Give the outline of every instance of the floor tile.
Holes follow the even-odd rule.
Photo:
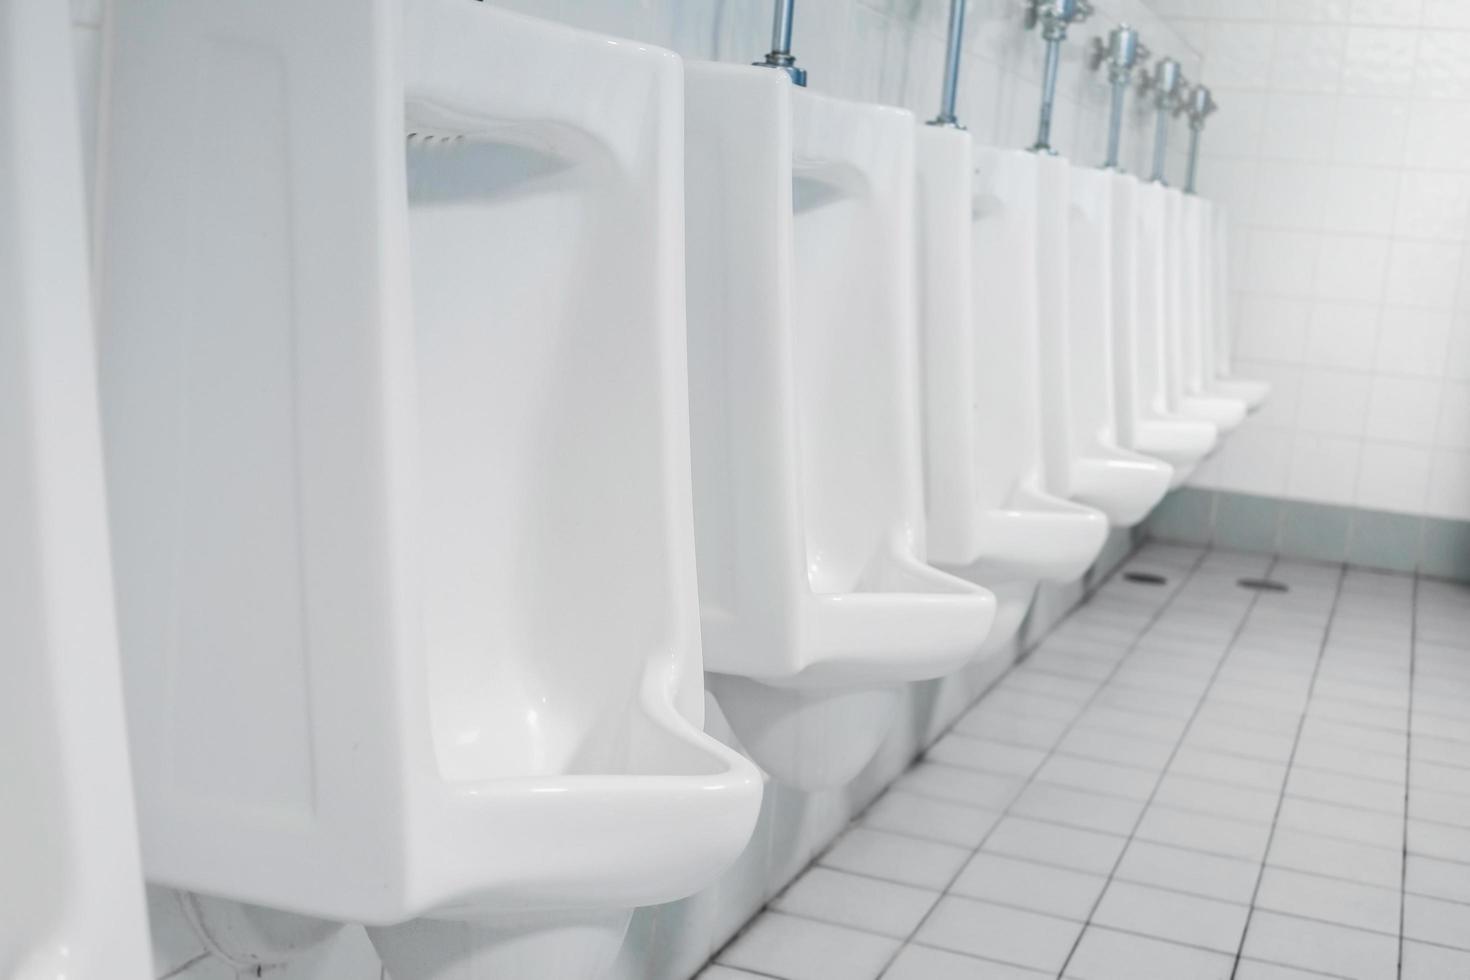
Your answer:
[[[1282,800],[1278,825],[1335,838],[1390,848],[1402,848],[1405,822],[1398,816],[1291,797]]]
[[[1272,793],[1280,792],[1286,773],[1286,765],[1241,757],[1198,748],[1181,747],[1170,764],[1169,771]]]
[[[1407,840],[1409,853],[1470,864],[1470,829],[1414,819],[1410,819],[1407,824],[1408,830]]]
[[[1394,934],[1398,933],[1400,917],[1400,894],[1396,890],[1267,866],[1263,871],[1256,903],[1258,908],[1364,929]]]
[[[997,774],[1023,777],[1030,776],[1046,757],[1047,753],[1043,750],[969,736],[963,733],[955,732],[943,737],[924,753],[927,760],[957,767],[974,769]]]
[[[1408,802],[1409,814],[1413,819],[1446,824],[1463,828],[1470,828],[1470,795],[1422,789],[1415,783],[1411,789]]]
[[[707,967],[696,976],[695,980],[764,980],[760,975],[737,969],[716,964]]]
[[[1063,975],[1077,980],[1228,980],[1234,960],[1232,956],[1089,925]]]
[[[961,847],[858,827],[849,830],[826,852],[819,857],[818,863],[827,867],[923,888],[943,890],[968,859],[970,853]]]
[[[1293,767],[1287,777],[1286,792],[1288,796],[1368,809],[1402,818],[1404,814],[1405,798],[1404,788],[1400,784],[1301,767]]]
[[[1408,892],[1447,900],[1470,904],[1470,866],[1459,863],[1411,854],[1407,857],[1405,873],[1405,885]]]
[[[1333,980],[1332,975],[1248,959],[1241,959],[1231,980],[1320,980],[1324,977]]]
[[[1402,787],[1405,781],[1405,764],[1403,759],[1357,750],[1345,745],[1323,742],[1304,742],[1299,744],[1293,759],[1293,767],[1297,766],[1380,780]]]
[[[1152,714],[1113,707],[1103,704],[1095,703],[1079,717],[1077,724],[1088,728],[1115,732],[1133,737],[1151,739],[1172,744],[1178,741],[1188,723],[1187,719],[1176,718],[1166,715]]]
[[[1107,882],[1106,877],[1021,860],[1001,855],[980,852],[973,858],[950,888],[951,893],[965,897],[1018,907],[1085,923]]]
[[[897,780],[893,785],[899,789],[984,809],[1003,810],[1026,783],[1022,777],[993,774],[924,762],[915,766]]]
[[[1205,813],[1244,821],[1270,824],[1274,818],[1279,801],[1278,794],[1191,776],[1172,771],[1164,776],[1154,797],[1155,802],[1179,809]]]
[[[1258,910],[1252,914],[1241,955],[1273,963],[1323,971],[1354,980],[1392,980],[1396,977],[1398,960],[1398,939],[1390,936]]]
[[[860,823],[872,829],[890,831],[970,848],[976,848],[1000,818],[1001,813],[891,789],[877,800],[862,816]]]
[[[1006,743],[1048,750],[1060,739],[1072,722],[1071,715],[1061,718],[1026,713],[1018,714],[1002,710],[987,698],[961,718],[955,725],[955,730],[970,735]]]
[[[1006,817],[996,827],[982,847],[982,852],[996,853],[1106,876],[1115,865],[1127,842],[1127,838],[1016,817]]]
[[[904,947],[887,971],[883,975],[883,980],[1050,980],[1053,974],[1018,967],[916,944],[911,944]]]
[[[940,897],[940,893],[817,866],[809,869],[772,903],[772,909],[901,939],[908,937]]]
[[[1456,903],[1412,894],[1404,895],[1404,910],[1403,935],[1409,939],[1453,947],[1470,952],[1470,904]]]
[[[1139,738],[1101,729],[1078,727],[1070,731],[1056,746],[1056,751],[1065,754],[1157,771],[1165,766],[1174,750],[1173,746],[1153,739]]]
[[[1249,910],[1246,905],[1226,902],[1114,880],[1108,887],[1092,919],[1098,925],[1233,954],[1239,947]]]
[[[1135,839],[1128,846],[1117,868],[1116,879],[1156,886],[1242,904],[1248,904],[1255,889],[1259,871],[1258,862],[1218,856]]]
[[[1402,980],[1446,980],[1470,977],[1470,954],[1460,950],[1437,946],[1415,941],[1406,941],[1403,945]]]
[[[1072,756],[1056,754],[1051,756],[1035,773],[1034,778],[1037,782],[1059,785],[1144,802],[1153,794],[1159,778],[1156,771]]]
[[[1399,889],[1402,876],[1402,852],[1357,843],[1326,838],[1307,832],[1296,831],[1288,828],[1278,828],[1273,837],[1266,863],[1273,866],[1351,880],[1392,889]]]
[[[1114,796],[1108,796],[1048,783],[1033,782],[1013,801],[1009,812],[1015,815],[1124,836],[1129,836],[1143,810],[1143,803]]]
[[[1038,970],[1055,973],[1060,970],[1082,928],[1081,924],[1054,917],[954,896],[946,896],[937,906],[914,937],[916,942]]]
[[[1144,815],[1135,834],[1140,839],[1225,856],[1259,861],[1265,853],[1271,830],[1270,825],[1225,819],[1154,804]]]
[[[748,929],[718,955],[717,963],[789,980],[875,980],[901,944],[897,940],[825,923],[770,912],[758,917]]]

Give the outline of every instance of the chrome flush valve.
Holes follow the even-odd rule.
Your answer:
[[[1164,174],[1170,116],[1179,111],[1183,103],[1181,97],[1184,81],[1180,64],[1172,58],[1165,58],[1156,62],[1151,73],[1144,78],[1143,91],[1152,94],[1156,112],[1156,125],[1153,170],[1150,180],[1161,185],[1166,183]]]
[[[1112,90],[1108,132],[1107,155],[1102,168],[1115,171],[1120,170],[1119,162],[1120,138],[1124,101],[1135,67],[1145,63],[1151,52],[1141,43],[1137,30],[1122,22],[1110,32],[1105,42],[1100,36],[1093,39],[1089,66],[1096,71],[1104,65],[1108,66],[1108,77]]]
[[[1095,10],[1089,0],[1030,0],[1026,20],[1026,28],[1039,28],[1041,36],[1047,45],[1037,143],[1032,148],[1036,152],[1055,153],[1050,144],[1050,133],[1060,55],[1060,45],[1066,39],[1068,26],[1084,22]]]
[[[1185,193],[1195,194],[1200,141],[1206,118],[1218,109],[1218,105],[1214,100],[1210,89],[1201,84],[1193,86],[1182,100],[1184,109],[1188,116],[1191,130]]]

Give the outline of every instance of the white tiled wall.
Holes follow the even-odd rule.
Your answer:
[[[1204,54],[1203,78],[1215,88],[1222,108],[1206,129],[1200,190],[1225,201],[1234,217],[1233,270],[1239,372],[1273,382],[1273,399],[1196,478],[1201,485],[1265,495],[1461,519],[1470,518],[1470,183],[1470,1],[1452,0],[1159,0],[1153,6]]]
[[[899,718],[874,764],[848,788],[809,796],[769,785],[755,839],[737,866],[708,891],[685,901],[641,911],[635,918],[613,980],[673,980],[688,976],[786,883],[991,682],[1009,660],[1004,656],[962,675],[909,688]],[[907,106],[927,120],[937,108],[948,0],[802,0],[797,4],[794,50],[815,91]],[[490,0],[524,12],[672,48],[688,58],[748,62],[762,56],[769,44],[771,0]],[[1021,0],[970,0],[968,43],[959,106],[961,119],[981,142],[1020,147],[1033,141],[1038,102],[1042,43],[1021,29]],[[1139,0],[1100,0],[1094,21],[1074,30],[1063,61],[1053,143],[1061,152],[1083,161],[1102,159],[1107,91],[1100,78],[1083,68],[1084,41],[1124,19],[1137,26],[1152,49],[1180,58],[1188,74],[1198,71],[1198,57]],[[158,976],[185,980],[242,980],[258,976],[255,967],[235,967],[208,951],[189,927],[171,893],[156,889],[150,896]],[[267,973],[279,980],[380,980],[380,967],[360,928],[349,927],[338,939],[285,969]],[[88,139],[94,127],[101,0],[73,0]],[[1080,587],[1044,590],[1033,618],[1031,636],[1046,628],[1080,597]],[[1124,144],[1124,164],[1140,168],[1149,155],[1150,117],[1140,110],[1130,116]],[[1127,547],[1127,535],[1115,533],[1109,553],[1115,561]],[[1183,140],[1180,127],[1174,142],[1176,174]],[[717,711],[710,730],[721,734]]]

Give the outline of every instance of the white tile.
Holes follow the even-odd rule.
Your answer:
[[[1403,933],[1406,938],[1470,951],[1470,905],[1407,893],[1404,897],[1403,922]]]
[[[1293,768],[1302,767],[1364,778],[1375,779],[1402,788],[1405,778],[1405,765],[1402,759],[1359,750],[1342,744],[1319,741],[1303,741],[1298,746],[1293,759]]]
[[[1029,714],[1016,714],[997,710],[983,701],[975,708],[968,712],[956,724],[955,729],[966,734],[1007,743],[1049,750],[1065,732],[1071,721],[1070,714],[1066,719]]]
[[[1081,924],[1045,915],[947,895],[936,907],[915,936],[916,942],[1025,967],[1054,973],[1059,972],[1082,929]]]
[[[891,790],[876,801],[862,816],[861,823],[871,829],[890,831],[970,848],[977,847],[1000,817],[1000,813],[896,790]]]
[[[1403,945],[1402,980],[1438,980],[1470,976],[1470,954],[1463,951],[1407,940]]]
[[[1470,829],[1410,819],[1408,823],[1408,853],[1470,864]]]
[[[1404,811],[1404,791],[1401,784],[1296,766],[1288,774],[1286,792],[1288,796],[1368,809],[1402,818]]]
[[[1241,959],[1232,980],[1321,980],[1330,975],[1249,959]]]
[[[696,976],[696,980],[761,980],[761,975],[716,964],[708,966]]]
[[[1033,782],[1013,801],[1009,812],[1015,815],[1124,836],[1130,835],[1143,809],[1141,802],[1079,790],[1049,783]]]
[[[969,736],[963,733],[954,732],[943,737],[926,751],[925,758],[930,761],[1005,775],[1030,776],[1046,757],[1047,753],[1043,750]]]
[[[1209,854],[1135,839],[1128,846],[1115,872],[1115,879],[1155,886],[1241,904],[1249,904],[1256,885],[1259,869],[1258,862]]]
[[[1375,366],[1375,371],[1418,377],[1442,377],[1445,371],[1445,359],[1452,327],[1452,316],[1443,309],[1428,309],[1420,304],[1416,306],[1387,305],[1381,312]]]
[[[772,909],[901,939],[908,937],[939,898],[939,892],[921,889],[820,867],[811,867],[772,903]]]
[[[826,852],[820,856],[819,863],[827,867],[861,874],[922,888],[943,889],[965,863],[969,855],[965,848],[858,827],[848,831]]]
[[[1152,795],[1159,779],[1157,772],[1151,770],[1119,765],[1102,761],[1058,754],[1050,757],[1037,771],[1034,778],[1039,783],[1055,784],[1139,801],[1146,800]]]
[[[875,980],[900,945],[899,941],[821,922],[768,912],[763,914],[741,935],[721,952],[717,959],[720,964],[790,980]]]
[[[1363,236],[1336,235],[1323,237],[1320,248],[1313,285],[1315,297],[1339,301],[1381,301],[1388,265],[1389,247],[1385,240]]]
[[[1109,874],[1128,841],[1122,837],[1016,817],[1005,817],[996,827],[982,847],[982,852],[998,853],[1101,875]]]
[[[1026,909],[1078,921],[1086,921],[1106,883],[1105,876],[1080,872],[984,852],[974,856],[950,889],[953,894]]]
[[[1137,738],[1099,729],[1083,728],[1079,726],[1071,731],[1055,748],[1060,753],[1140,768],[1158,770],[1166,764],[1173,750],[1173,746],[1150,739]]]
[[[1392,980],[1397,976],[1398,940],[1390,936],[1258,910],[1252,914],[1242,951],[1244,956],[1284,965],[1317,970],[1356,980]]]
[[[1374,931],[1398,934],[1401,896],[1395,890],[1267,866],[1263,872],[1256,900],[1258,908]]]
[[[1404,828],[1401,816],[1384,814],[1369,810],[1289,797],[1283,800],[1278,821],[1278,825],[1332,837],[1392,849],[1402,847]]]
[[[1364,443],[1355,497],[1356,502],[1365,508],[1408,513],[1422,512],[1427,496],[1430,456],[1428,449],[1374,442]]]
[[[1080,980],[1226,980],[1231,974],[1234,959],[1228,955],[1089,925],[1067,967],[1065,977]]]
[[[1368,439],[1427,446],[1433,444],[1440,410],[1440,393],[1438,383],[1432,379],[1391,377],[1384,376],[1373,379],[1365,435]]]
[[[1259,861],[1265,853],[1271,830],[1270,825],[1232,820],[1155,805],[1150,807],[1141,820],[1136,835],[1140,839],[1225,856]]]
[[[1025,783],[1024,778],[986,773],[930,763],[921,763],[908,771],[894,783],[895,788],[910,792],[984,809],[1000,810],[1007,806]]]
[[[1407,856],[1405,875],[1405,888],[1410,892],[1470,905],[1470,871],[1464,864],[1413,854]]]
[[[1159,785],[1154,801],[1177,809],[1197,812],[1244,821],[1269,824],[1274,818],[1278,803],[1278,794],[1171,772],[1167,774]]]
[[[1313,833],[1305,833],[1286,828],[1278,828],[1272,838],[1267,863],[1272,866],[1346,879],[1395,890],[1401,883],[1402,853],[1356,843],[1325,838]]]
[[[1247,906],[1115,880],[1109,886],[1091,921],[1098,925],[1233,954],[1239,947],[1249,911]]]
[[[1409,815],[1416,819],[1447,824],[1463,828],[1470,828],[1470,795],[1416,788],[1411,791],[1409,802]]]
[[[1183,747],[1176,754],[1170,766],[1169,772],[1240,786],[1244,788],[1273,793],[1278,792],[1284,783],[1286,768],[1283,764],[1269,762],[1201,749]]]
[[[883,976],[884,980],[1049,980],[1050,974],[915,944],[906,945]]]

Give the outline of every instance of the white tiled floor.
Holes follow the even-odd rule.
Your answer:
[[[1470,980],[1470,587],[1351,569],[1150,544],[1123,567],[1166,575],[1163,587],[1113,578],[1008,675],[715,959],[700,980],[1038,980],[1312,980]],[[1243,590],[1239,578],[1263,575],[1290,586],[1285,593]]]

